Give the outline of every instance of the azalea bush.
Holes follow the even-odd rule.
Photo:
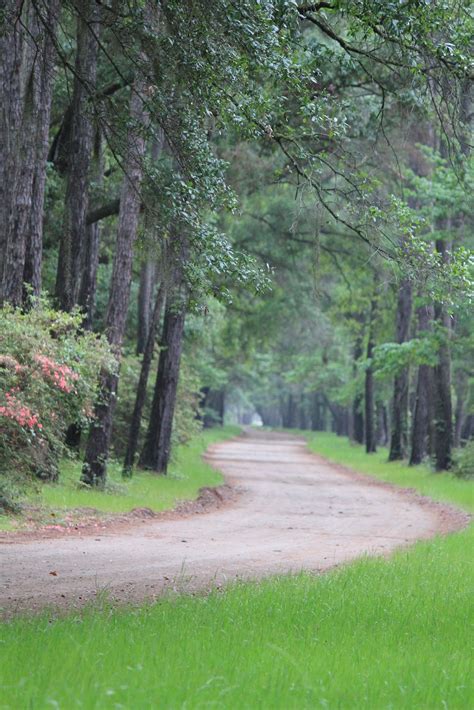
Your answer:
[[[81,330],[81,315],[77,313],[65,313],[54,310],[43,300],[26,313],[8,306],[0,310],[0,509],[14,508],[16,498],[24,485],[36,479],[56,480],[58,460],[65,450],[64,439],[65,431],[70,424],[78,421],[85,425],[92,416],[98,373],[101,368],[114,368],[115,363],[105,339]]]

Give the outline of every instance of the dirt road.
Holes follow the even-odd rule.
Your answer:
[[[112,598],[125,601],[151,598],[169,587],[181,590],[201,589],[239,578],[251,579],[270,574],[306,570],[319,571],[366,554],[384,554],[399,546],[460,526],[462,522],[449,509],[422,501],[411,494],[380,485],[328,463],[311,454],[302,440],[285,435],[248,432],[244,437],[212,446],[207,456],[240,492],[235,501],[207,513],[166,520],[155,520],[126,529],[108,530],[99,534],[52,539],[18,541],[14,539],[0,545],[0,606],[5,614],[52,605],[74,607],[106,590]]]

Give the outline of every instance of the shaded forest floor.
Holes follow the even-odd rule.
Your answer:
[[[144,471],[136,471],[131,479],[122,479],[122,464],[112,462],[108,468],[108,483],[105,491],[92,491],[79,484],[82,460],[65,459],[61,462],[59,483],[43,484],[31,490],[22,501],[22,512],[18,515],[0,515],[0,531],[27,531],[41,530],[46,533],[105,526],[118,522],[138,520],[159,512],[172,509],[182,501],[192,501],[198,497],[200,489],[220,485],[223,481],[222,475],[202,459],[201,455],[211,444],[228,438],[239,433],[240,427],[227,426],[204,431],[186,445],[178,446],[167,476],[160,476]]]
[[[85,708],[185,707],[364,708],[470,708],[474,694],[469,623],[472,618],[471,596],[474,577],[472,554],[473,526],[460,533],[432,539],[395,553],[390,559],[364,559],[321,576],[307,574],[236,585],[223,592],[216,591],[206,596],[173,596],[140,608],[116,609],[105,598],[87,610],[58,619],[47,613],[40,617],[18,619],[2,627],[1,661],[2,707],[74,707],[79,702]],[[446,475],[436,476],[400,465],[384,464],[383,453],[373,458],[360,451],[346,448],[343,441],[327,435],[316,435],[310,446],[343,464],[350,453],[352,468],[388,479],[403,476],[403,486],[420,483],[418,490],[474,511],[472,485]]]

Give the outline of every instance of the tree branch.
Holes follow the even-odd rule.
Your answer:
[[[105,218],[119,213],[120,203],[120,199],[118,198],[114,200],[88,212],[86,219],[86,224],[89,225],[93,224]]]

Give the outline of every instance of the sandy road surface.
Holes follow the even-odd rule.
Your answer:
[[[0,607],[5,614],[52,605],[72,607],[83,603],[105,588],[113,599],[121,600],[150,598],[170,587],[182,590],[202,588],[237,578],[254,578],[269,574],[305,570],[319,571],[365,554],[383,554],[399,546],[459,525],[443,507],[422,504],[416,497],[369,481],[323,461],[309,452],[302,440],[285,435],[250,432],[243,437],[211,447],[208,457],[240,491],[235,501],[205,514],[166,520],[155,520],[129,528],[65,538],[17,541],[13,538],[0,546]]]

